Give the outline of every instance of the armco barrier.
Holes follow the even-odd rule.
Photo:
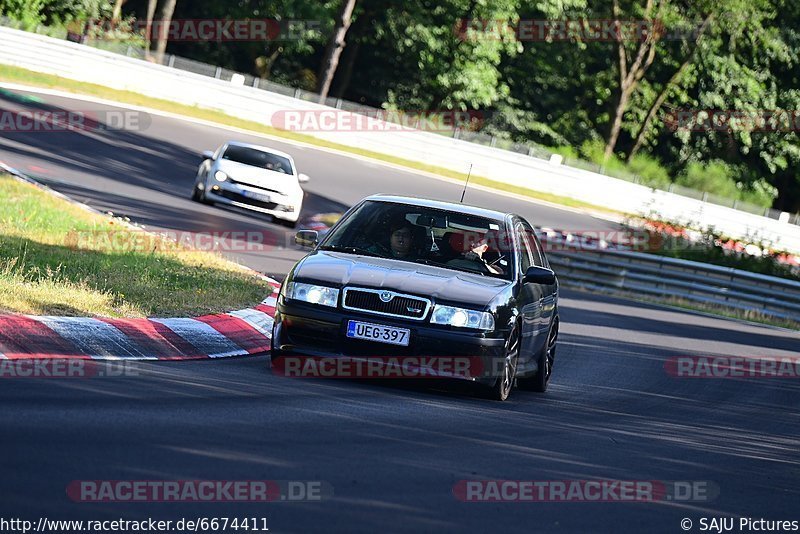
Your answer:
[[[577,287],[594,290],[612,290],[637,293],[661,300],[673,298],[738,310],[754,312],[761,315],[800,322],[800,282],[735,269],[651,254],[599,247],[573,246],[564,240],[552,237],[542,236],[548,244],[548,259],[565,287]]]
[[[466,173],[471,163],[474,173],[497,181],[572,198],[627,213],[655,214],[664,219],[691,222],[704,226],[713,226],[719,231],[739,239],[763,239],[791,252],[800,252],[800,226],[665,192],[588,171],[552,164],[545,160],[425,132],[399,132],[340,131],[336,132],[305,132],[316,138]],[[3,27],[0,31],[0,63],[12,65],[113,88],[132,91],[184,104],[219,110],[233,116],[270,125],[274,113],[287,110],[330,111],[335,109],[290,97],[176,69],[66,41]]]

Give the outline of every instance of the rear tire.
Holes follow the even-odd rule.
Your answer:
[[[556,321],[550,329],[546,343],[540,352],[537,359],[538,369],[535,375],[525,378],[517,378],[518,386],[522,389],[542,393],[546,392],[551,376],[555,358],[558,330],[558,324]]]

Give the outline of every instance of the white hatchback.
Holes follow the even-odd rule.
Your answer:
[[[192,200],[211,204],[218,203],[236,206],[272,215],[274,221],[290,227],[296,226],[302,206],[304,194],[300,184],[308,182],[309,178],[306,174],[298,174],[293,158],[287,154],[261,146],[236,142],[229,142],[219,147],[215,152],[207,151],[202,154],[203,160],[198,170],[193,189]]]

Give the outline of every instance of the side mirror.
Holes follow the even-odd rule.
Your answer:
[[[552,285],[556,283],[556,278],[555,274],[552,270],[542,267],[534,266],[530,266],[526,272],[523,279],[523,283],[532,283],[544,285]]]
[[[301,230],[296,233],[295,238],[295,244],[296,244],[304,248],[312,248],[316,246],[318,242],[318,232],[313,230]]]
[[[211,160],[215,159],[214,158],[214,152],[209,150],[202,152],[202,161]]]
[[[298,182],[301,183],[305,183],[309,182],[310,178],[307,174],[302,173],[298,175]]]

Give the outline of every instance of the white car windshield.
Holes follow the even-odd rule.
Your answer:
[[[227,147],[221,159],[229,160],[247,165],[265,169],[286,174],[293,174],[293,170],[291,162],[286,158],[278,155],[248,147],[231,145]]]

